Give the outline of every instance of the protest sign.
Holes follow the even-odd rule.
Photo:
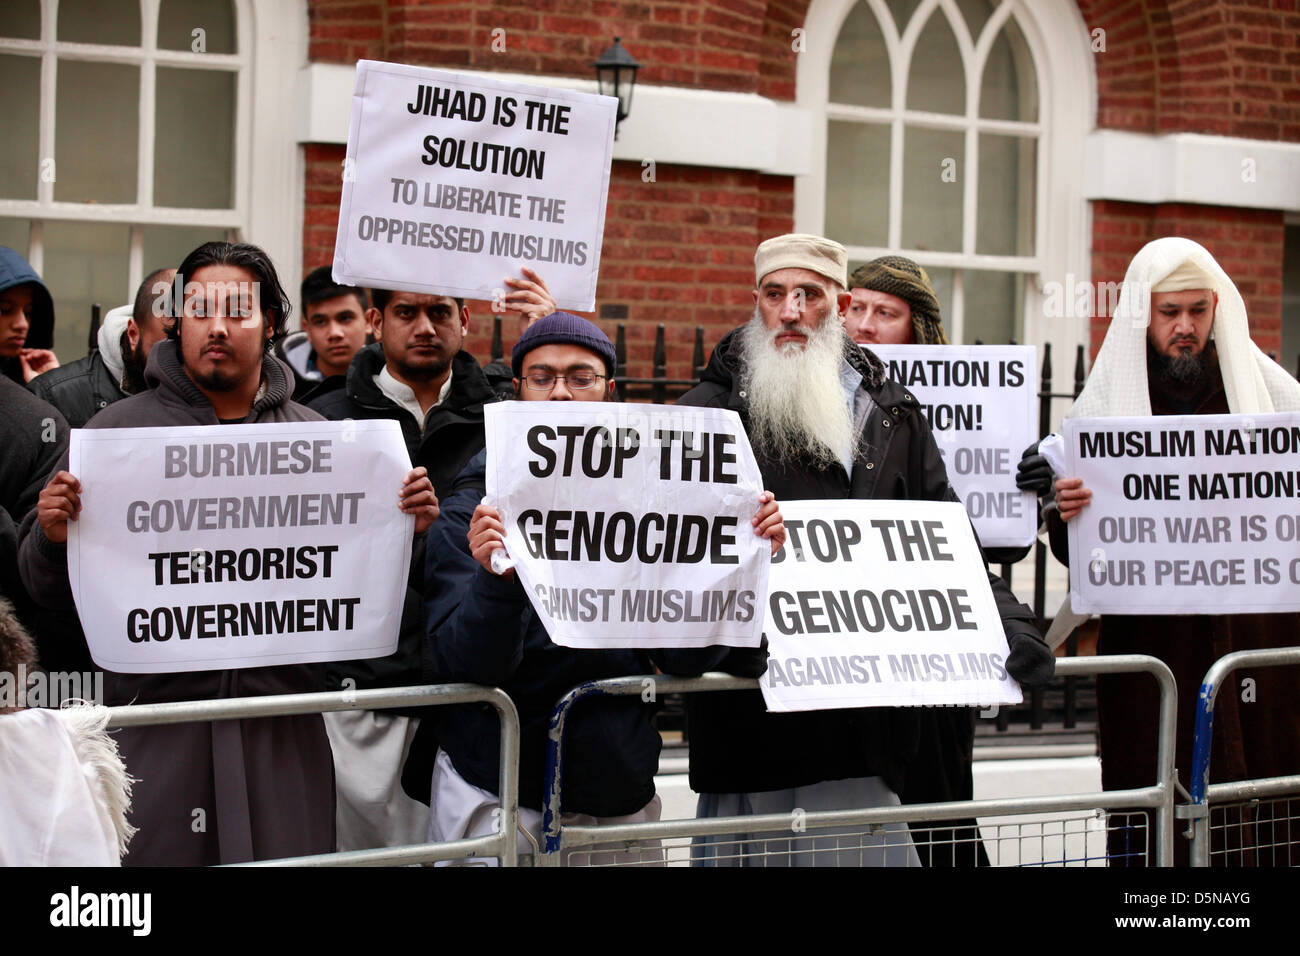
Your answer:
[[[554,644],[580,648],[758,646],[761,638],[761,608],[767,585],[771,543],[755,534],[751,521],[760,506],[761,477],[739,417],[729,410],[586,402],[512,402],[486,405],[487,465],[486,502],[499,509],[506,532],[506,550]]]
[[[1069,523],[1071,606],[1077,612],[1166,615],[1300,612],[1300,413],[1254,415],[1205,415],[1128,418],[1068,419],[1063,423],[1069,474],[1083,479],[1093,498]]]
[[[982,705],[1021,702],[1019,686],[1005,671],[1008,648],[987,573],[964,510],[959,503],[886,500],[785,501],[781,506],[788,538],[785,548],[773,559],[764,630],[768,643],[768,667],[759,682],[769,711],[777,712],[851,707],[943,704]]]
[[[392,420],[73,430],[68,469],[82,481],[80,519],[68,523],[68,576],[93,659],[101,668],[122,673],[167,673],[378,657],[395,652],[408,575],[414,518],[398,511],[398,490],[411,464],[398,425]]]
[[[502,282],[526,264],[542,275],[559,307],[585,311],[593,310],[603,231],[617,100],[612,97],[501,81],[488,76],[363,60],[357,64],[332,274],[335,281],[353,285],[498,301],[509,291]]]
[[[934,432],[951,483],[965,506],[983,547],[1024,547],[1034,542],[1039,524],[1035,494],[1017,489],[1014,475],[1023,450],[1037,439],[1036,355],[1032,346],[874,345],[868,346],[885,364],[888,377],[908,388],[916,398]]]

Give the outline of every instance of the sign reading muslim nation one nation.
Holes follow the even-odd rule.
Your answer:
[[[950,481],[964,505],[984,547],[1024,547],[1035,541],[1038,525],[1036,495],[1016,488],[1015,472],[1023,450],[1037,440],[1037,359],[1032,346],[872,345],[868,347],[885,363],[888,377],[910,389],[931,423]]]
[[[507,402],[486,406],[487,459],[486,502],[499,509],[506,532],[506,551],[553,643],[580,648],[759,646],[771,542],[756,535],[751,521],[760,506],[761,476],[739,417],[729,410],[583,402]]]
[[[764,632],[768,642],[768,666],[759,683],[769,712],[876,706],[1010,704],[1022,701],[1019,685],[1006,671],[1008,647],[987,574],[965,511],[959,503],[888,500],[783,501],[781,508],[787,533],[787,545],[773,558]]]
[[[593,310],[604,223],[617,100],[612,97],[501,81],[488,76],[363,60],[357,62],[332,277],[347,284],[497,301],[505,294],[502,281],[525,265],[541,273],[560,308]]]
[[[398,509],[398,491],[411,464],[398,425],[390,421],[348,421],[72,431],[69,470],[83,482],[80,519],[69,523],[68,576],[93,659],[101,668],[124,673],[157,673],[210,670],[379,657],[395,652],[409,566],[414,519]]]
[[[1064,431],[1069,473],[1083,479],[1093,498],[1069,523],[1071,604],[1079,612],[1159,615],[1300,612],[1300,412],[1254,415],[1207,415],[1065,420]]]

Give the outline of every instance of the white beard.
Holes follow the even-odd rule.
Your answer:
[[[740,339],[744,357],[743,382],[749,406],[751,444],[778,461],[804,457],[824,466],[839,463],[856,447],[852,416],[841,381],[844,354],[843,319],[831,311],[815,330],[805,325],[799,328],[808,336],[805,348],[775,345],[775,333],[766,328],[758,310],[743,328]]]

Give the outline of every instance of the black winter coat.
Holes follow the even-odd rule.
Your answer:
[[[72,428],[80,428],[102,409],[126,396],[119,383],[114,380],[99,352],[95,351],[82,359],[39,375],[28,384],[28,388],[38,397],[59,409]]]
[[[329,389],[308,405],[329,420],[395,420],[400,424],[413,467],[425,466],[440,501],[448,494],[452,480],[470,459],[484,447],[483,405],[496,399],[473,356],[462,350],[453,359],[451,389],[444,403],[428,410],[423,431],[413,415],[386,396],[373,381],[386,364],[381,344],[375,343],[358,351],[348,369],[345,387]],[[423,596],[425,547],[423,537],[417,537],[413,544],[412,563],[404,605],[397,651],[387,657],[326,664],[329,688],[337,688],[349,677],[359,689],[433,683],[436,679],[426,647]],[[424,714],[426,708],[393,710],[389,713]]]
[[[908,768],[917,755],[924,716],[919,708],[868,708],[768,714],[759,690],[687,695],[691,788],[700,793],[757,792],[793,788],[829,780],[881,776],[895,792],[902,792]],[[861,385],[874,403],[866,419],[851,475],[838,465],[826,467],[804,460],[775,460],[754,449],[765,486],[780,501],[807,499],[884,499],[957,501],[929,425],[913,394],[885,376],[884,366],[872,352],[847,343],[845,357],[862,377]],[[721,339],[699,384],[680,399],[679,404],[733,409],[748,427],[748,404],[741,380],[740,336],[737,329]],[[759,676],[765,668],[766,650],[711,648],[704,651],[669,652],[664,667],[668,672],[693,674],[716,668],[747,676]],[[1017,632],[1036,634],[1032,610],[1017,601],[1001,579],[990,573],[990,582],[1008,637]]]
[[[552,709],[564,694],[584,681],[652,673],[651,655],[641,651],[574,649],[553,644],[516,576],[505,580],[484,570],[469,553],[467,534],[474,509],[482,499],[485,482],[486,454],[477,455],[456,482],[428,536],[427,581],[429,640],[436,669],[443,680],[471,682],[501,687],[516,704],[521,726],[519,804],[540,811],[543,806],[547,730]],[[629,815],[639,810],[652,800],[661,741],[650,720],[653,708],[636,697],[599,697],[577,704],[566,727],[562,791],[563,811],[603,816]],[[494,794],[498,789],[499,722],[495,711],[486,703],[439,707],[438,738],[457,771],[465,780]]]

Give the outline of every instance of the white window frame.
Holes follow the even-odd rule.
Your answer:
[[[39,161],[54,157],[57,178],[55,143],[58,63],[60,59],[139,65],[140,71],[136,202],[108,204],[54,200],[54,183],[38,176],[36,199],[0,199],[0,217],[31,221],[27,258],[38,274],[44,271],[44,225],[48,220],[129,225],[128,275],[124,276],[123,301],[130,301],[147,267],[160,265],[143,263],[143,238],[146,225],[224,228],[227,239],[247,239],[263,246],[279,265],[285,287],[296,287],[300,276],[303,170],[301,153],[292,131],[296,70],[305,62],[307,31],[306,0],[231,0],[236,20],[236,54],[222,54],[160,49],[156,44],[160,0],[139,0],[142,30],[140,47],[58,41],[56,27],[59,0],[40,0],[41,31],[39,40],[0,38],[0,54],[40,57]],[[158,67],[231,71],[237,75],[233,163],[233,205],[226,209],[162,207],[153,204],[156,72]],[[259,93],[254,110],[253,89]]]
[[[849,258],[860,261],[899,252],[928,267],[953,269],[953,301],[947,321],[954,341],[960,341],[964,323],[961,270],[1001,271],[1029,275],[1022,326],[1024,341],[1033,345],[1048,341],[1073,353],[1075,345],[1087,341],[1089,317],[1049,318],[1042,314],[1043,282],[1086,282],[1090,275],[1089,246],[1090,214],[1081,188],[1083,144],[1095,117],[1095,80],[1087,29],[1073,0],[1005,0],[994,9],[979,41],[973,42],[954,0],[922,0],[900,37],[884,0],[812,0],[805,22],[807,49],[797,62],[797,104],[813,114],[811,172],[795,182],[795,221],[798,231],[822,234],[825,226],[827,127],[831,119],[889,123],[891,130],[889,218],[888,247],[849,246]],[[958,176],[964,183],[962,252],[939,252],[901,248],[904,125],[965,132],[964,160]],[[1034,253],[1026,256],[996,256],[975,254],[978,174],[978,134],[984,132],[1037,137]],[[843,22],[858,2],[867,2],[881,25],[891,67],[891,107],[885,108],[832,105],[829,100],[830,63]],[[951,116],[906,109],[906,95],[911,52],[930,16],[945,16],[961,53],[966,79],[965,116]],[[1038,119],[1034,122],[982,119],[979,115],[979,96],[986,57],[1007,18],[1014,15],[1034,59],[1038,91]]]

